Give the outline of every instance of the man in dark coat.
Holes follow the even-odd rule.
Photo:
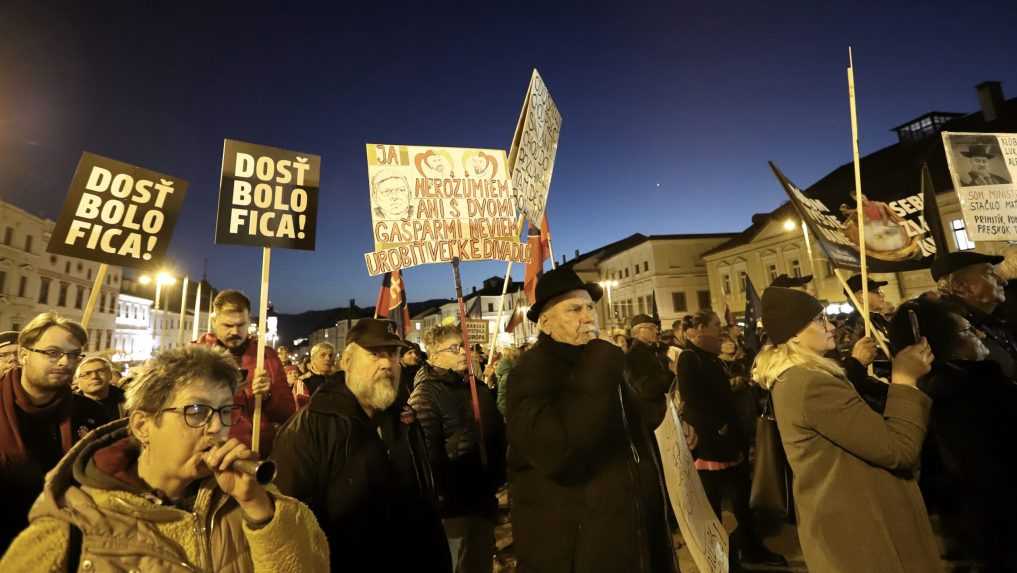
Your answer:
[[[108,418],[112,420],[122,417],[124,404],[126,396],[124,391],[112,385],[113,371],[113,366],[111,362],[102,356],[89,356],[82,360],[75,371],[75,379],[78,393],[98,403],[105,411]]]
[[[425,448],[418,432],[414,435],[412,426],[398,421],[399,413],[389,411],[396,399],[400,374],[399,353],[404,344],[395,333],[395,324],[387,320],[361,319],[348,334],[341,360],[342,374],[321,386],[307,405],[289,420],[279,432],[273,457],[279,467],[276,484],[282,492],[308,504],[329,540],[333,571],[451,571],[449,553],[438,517],[429,499],[430,480]]]
[[[112,420],[96,402],[70,391],[74,368],[83,355],[82,348],[87,347],[87,333],[79,324],[52,313],[44,313],[37,316],[23,328],[17,341],[20,365],[8,370],[0,376],[0,483],[5,499],[4,517],[0,526],[0,553],[4,552],[16,535],[28,525],[28,511],[43,489],[45,475],[79,439],[95,428]]]
[[[659,327],[653,318],[644,314],[633,316],[630,323],[631,344],[625,360],[629,383],[638,395],[649,403],[653,403],[663,412],[666,408],[665,395],[674,381],[674,375],[668,370],[667,356],[662,356],[658,349]]]
[[[423,429],[438,489],[442,518],[456,573],[488,573],[492,570],[495,547],[494,533],[498,505],[496,493],[505,480],[505,428],[493,392],[477,379],[476,383],[481,425],[475,421],[471,389],[467,379],[467,361],[460,328],[458,324],[444,325],[439,324],[424,333],[424,341],[428,349],[428,361],[418,371],[409,404]],[[486,465],[481,456],[481,447],[485,447]]]
[[[536,300],[526,317],[537,323],[541,333],[536,344],[522,355],[511,373],[512,382],[507,389],[507,414],[510,449],[508,457],[514,539],[520,573],[536,572],[547,573],[597,572],[610,573],[674,572],[678,570],[665,508],[665,494],[649,433],[662,422],[663,411],[644,401],[624,382],[624,354],[611,343],[599,339],[595,306],[603,292],[597,284],[585,283],[570,269],[560,268],[543,275],[536,288]]]

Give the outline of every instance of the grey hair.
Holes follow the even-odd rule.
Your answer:
[[[424,343],[429,347],[436,343],[449,338],[462,336],[462,332],[458,323],[452,324],[439,324],[434,326],[424,333],[423,338]]]
[[[81,368],[86,364],[90,362],[102,362],[112,374],[114,367],[112,362],[105,357],[100,355],[90,355],[92,356],[87,356],[81,360],[75,370],[74,377],[77,378],[80,376]]]
[[[156,413],[168,404],[177,392],[194,383],[204,383],[228,388],[232,395],[242,378],[242,374],[232,356],[224,350],[218,348],[195,344],[163,351],[147,362],[127,389],[125,409],[128,414],[138,411]]]
[[[319,342],[312,347],[310,352],[310,356],[313,356],[323,349],[329,349],[334,355],[335,351],[335,347],[331,343],[325,342]]]

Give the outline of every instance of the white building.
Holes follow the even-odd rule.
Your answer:
[[[45,251],[55,222],[32,214],[10,203],[0,201],[0,330],[19,330],[38,313],[53,311],[70,319],[81,321],[100,263],[59,255],[50,254]],[[120,267],[110,265],[88,328],[89,340],[87,351],[100,351],[112,348],[115,326],[115,304],[119,292],[122,273]]]
[[[464,295],[464,310],[469,320],[484,320],[487,333],[485,339],[470,342],[481,342],[486,349],[494,336],[499,336],[498,345],[518,345],[529,339],[534,339],[537,333],[533,324],[526,324],[525,318],[512,333],[504,332],[516,309],[524,313],[528,308],[522,282],[511,282],[507,291],[503,308],[499,316],[498,308],[503,286],[503,277],[491,277],[484,280],[481,289],[474,287],[470,293]],[[459,320],[459,307],[457,301],[452,301],[436,307],[429,308],[410,318],[413,323],[408,339],[424,346],[422,339],[424,332],[439,323]]]
[[[194,300],[196,296],[196,285],[191,283],[188,288],[185,312],[181,321],[180,307],[182,302],[181,283],[178,279],[173,285],[163,286],[159,291],[159,308],[155,309],[155,288],[151,285],[142,285],[129,273],[123,280],[123,290],[117,300],[116,329],[113,337],[114,361],[130,363],[147,360],[155,352],[189,343],[193,338],[194,314]],[[207,282],[202,282],[202,294],[198,317],[198,337],[207,331],[210,302],[213,290]]]

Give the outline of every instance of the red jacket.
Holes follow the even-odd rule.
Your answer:
[[[276,431],[296,410],[294,399],[287,381],[283,366],[274,349],[265,346],[264,367],[271,381],[270,394],[262,403],[261,435],[259,456],[266,459],[270,454]],[[251,383],[255,373],[257,357],[257,341],[255,337],[250,337],[240,358],[240,367],[248,372],[245,383],[238,388],[234,396],[236,404],[244,407],[231,427],[229,435],[250,446],[253,427],[252,419],[255,407],[255,399],[251,391]],[[209,346],[218,346],[225,348],[212,333],[205,333],[195,343]]]

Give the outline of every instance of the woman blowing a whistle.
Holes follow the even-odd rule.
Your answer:
[[[151,360],[127,391],[127,417],[99,428],[77,443],[47,476],[44,491],[31,510],[29,527],[18,536],[0,562],[0,571],[128,571],[300,572],[328,570],[328,544],[311,511],[299,501],[280,494],[273,486],[262,486],[249,472],[239,471],[237,461],[255,460],[257,456],[239,441],[226,438],[236,410],[232,396],[242,376],[231,356],[213,348],[195,345],[164,351]]]

